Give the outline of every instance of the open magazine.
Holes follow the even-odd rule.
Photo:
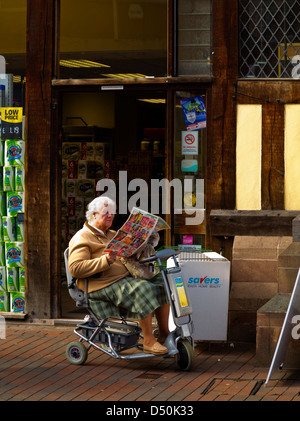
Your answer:
[[[165,229],[170,229],[169,225],[160,217],[134,207],[131,212],[129,217],[122,227],[117,232],[113,239],[110,241],[105,250],[106,252],[117,251],[119,256],[128,257],[132,256],[135,253],[146,243],[153,232]]]

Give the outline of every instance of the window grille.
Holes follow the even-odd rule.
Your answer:
[[[239,0],[239,39],[240,77],[245,78],[293,78],[293,68],[296,63],[296,56],[300,54],[300,4],[299,0]]]

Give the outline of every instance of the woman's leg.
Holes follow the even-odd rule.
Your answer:
[[[165,304],[155,310],[155,314],[157,319],[159,330],[159,337],[160,341],[164,341],[170,333],[169,328],[169,318],[170,304]]]
[[[168,352],[167,348],[158,343],[156,339],[153,334],[152,327],[152,314],[150,314],[140,321],[139,319],[139,323],[141,327],[144,338],[144,351],[147,352],[155,354],[163,354]]]
[[[143,319],[139,320],[139,323],[141,327],[143,333],[144,339],[144,345],[152,347],[156,341],[156,340],[153,334],[152,327],[152,314],[150,314]]]

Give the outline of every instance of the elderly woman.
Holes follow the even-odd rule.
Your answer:
[[[168,325],[169,307],[161,275],[159,274],[150,280],[146,280],[133,278],[114,252],[106,253],[104,251],[107,245],[117,232],[110,229],[116,209],[115,203],[107,197],[98,197],[89,204],[86,214],[86,221],[82,229],[75,234],[69,244],[69,268],[71,275],[77,279],[78,288],[84,290],[84,279],[89,277],[88,288],[88,296],[91,309],[100,318],[119,316],[139,320],[144,339],[143,347],[145,352],[157,355],[168,353],[168,349],[161,344],[169,333]],[[152,317],[153,311],[156,316],[161,340],[157,341],[152,332]]]

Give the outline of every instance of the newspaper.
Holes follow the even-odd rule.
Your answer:
[[[130,257],[144,246],[153,232],[157,232],[164,229],[170,229],[169,225],[160,217],[134,207],[131,212],[129,217],[122,227],[118,230],[116,234],[106,247],[105,252],[117,251],[119,256]]]

